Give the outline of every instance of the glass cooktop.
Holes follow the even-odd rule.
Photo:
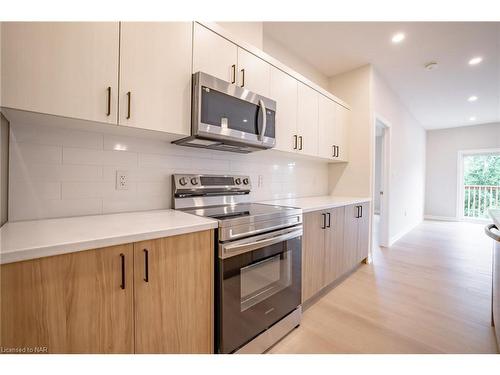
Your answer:
[[[294,210],[298,208],[262,204],[252,203],[241,203],[239,204],[220,206],[212,206],[182,210],[185,212],[199,216],[207,217],[223,221],[239,218],[250,217],[266,216],[270,215],[274,217],[279,216],[288,216]]]

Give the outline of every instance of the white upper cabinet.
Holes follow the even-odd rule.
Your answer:
[[[258,57],[243,49],[238,47],[238,79],[237,83],[238,85],[258,94],[266,97],[270,97],[270,85],[271,65]]]
[[[272,67],[270,74],[270,97],[277,102],[276,121],[276,143],[275,148],[278,150],[291,152],[297,150],[297,96],[298,84],[296,80],[287,74],[276,68]]]
[[[349,155],[349,141],[348,137],[350,125],[350,120],[351,112],[346,108],[336,103],[335,104],[335,122],[336,126],[334,128],[334,144],[338,146],[337,157],[334,159],[341,161],[348,161]]]
[[[167,132],[182,135],[190,135],[191,66],[192,62],[192,22],[122,22],[121,27],[120,64],[120,103],[119,124],[141,128]]]
[[[298,81],[298,116],[297,130],[298,138],[298,149],[300,153],[313,156],[318,156],[318,108],[320,94],[316,91],[302,83]]]
[[[2,70],[1,74],[2,90],[2,105],[6,107],[87,120],[112,123],[117,124],[119,29],[119,22],[2,22]]]
[[[324,158],[335,159],[336,151],[334,147],[335,145],[335,129],[336,125],[335,116],[337,103],[319,94],[319,115],[318,113],[319,144],[318,155]]]
[[[194,23],[193,52],[193,73],[200,71],[209,74],[227,82],[236,83],[237,75],[237,67],[238,47],[224,38],[197,23]]]

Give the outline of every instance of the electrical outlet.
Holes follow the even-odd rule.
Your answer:
[[[128,190],[129,188],[129,178],[128,171],[121,170],[117,170],[116,173],[116,190]]]

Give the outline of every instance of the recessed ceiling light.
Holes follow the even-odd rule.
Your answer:
[[[395,34],[394,34],[391,39],[393,43],[398,43],[402,42],[405,38],[405,34],[400,32]]]
[[[469,60],[469,65],[476,65],[482,62],[482,57],[475,57]]]
[[[473,102],[477,101],[478,97],[473,95],[474,96],[470,96],[468,99],[469,102]]]
[[[475,121],[476,119],[476,117],[474,116],[472,116],[468,119],[471,121]]]

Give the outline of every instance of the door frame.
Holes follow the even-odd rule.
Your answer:
[[[376,147],[375,147],[377,123],[381,124],[384,128],[382,154],[381,177],[381,189],[384,193],[380,198],[380,214],[379,237],[379,245],[383,247],[389,247],[390,245],[389,227],[390,211],[390,195],[391,147],[391,123],[383,117],[376,113],[374,114],[373,131],[373,135],[372,170],[375,171]],[[372,197],[374,197],[375,191],[375,176],[373,172],[372,177]],[[372,216],[374,211],[374,204],[372,204]]]
[[[488,219],[474,218],[468,218],[464,217],[464,207],[463,203],[464,199],[463,182],[464,175],[463,164],[463,160],[464,156],[470,155],[493,154],[500,154],[500,148],[489,148],[485,149],[481,149],[459,150],[457,153],[457,179],[456,190],[457,188],[456,212],[455,217],[457,221],[464,221],[468,222],[485,223],[490,221]]]

